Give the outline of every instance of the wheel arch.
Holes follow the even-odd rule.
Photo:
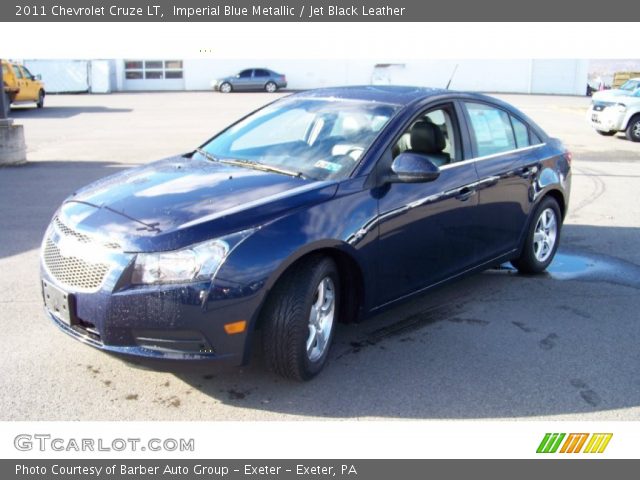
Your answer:
[[[353,254],[346,247],[339,243],[328,241],[317,243],[300,250],[288,257],[270,277],[265,284],[265,293],[257,314],[254,329],[259,329],[261,325],[261,313],[267,300],[272,293],[275,286],[282,278],[296,266],[314,256],[322,255],[331,258],[336,264],[340,278],[340,297],[341,301],[338,320],[343,324],[360,320],[365,302],[365,278],[363,270],[360,264]]]

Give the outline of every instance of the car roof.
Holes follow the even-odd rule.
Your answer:
[[[441,96],[449,94],[453,96],[463,96],[467,98],[474,98],[496,102],[496,99],[480,94],[454,91],[436,88],[409,86],[371,85],[364,85],[360,86],[355,86],[322,88],[305,91],[292,95],[292,97],[303,98],[318,98],[342,100],[350,100],[375,102],[399,105],[404,106],[414,102],[432,97]]]

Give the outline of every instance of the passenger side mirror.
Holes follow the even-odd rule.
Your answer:
[[[389,183],[420,183],[433,181],[438,178],[440,174],[440,170],[427,156],[409,152],[405,152],[398,155],[393,161],[391,167],[391,172],[385,177],[385,181]]]

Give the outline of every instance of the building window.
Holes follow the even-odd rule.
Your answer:
[[[183,64],[182,60],[125,60],[125,78],[128,80],[134,80],[151,79],[155,80],[170,79],[183,79]]]

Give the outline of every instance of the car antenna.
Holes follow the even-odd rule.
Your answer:
[[[447,84],[445,89],[448,90],[449,90],[450,85],[454,77],[458,67],[458,64],[456,64],[453,70],[449,80]]]

